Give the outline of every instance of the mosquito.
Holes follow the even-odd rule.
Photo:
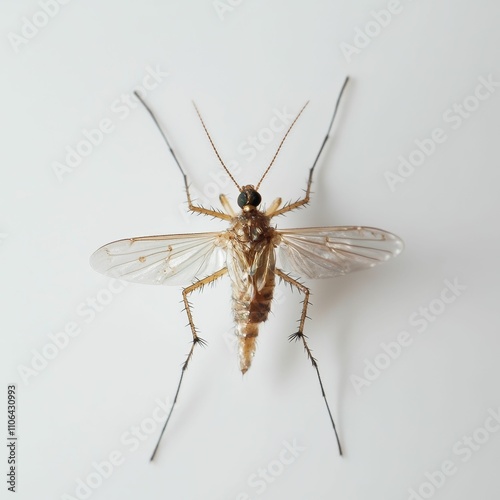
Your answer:
[[[304,295],[298,329],[288,340],[301,342],[307,356],[316,372],[322,394],[335,435],[340,456],[342,447],[325,392],[317,363],[308,344],[304,329],[309,303],[310,289],[292,276],[304,276],[308,278],[329,278],[344,275],[350,272],[371,267],[399,254],[403,248],[403,242],[397,236],[378,228],[356,226],[324,227],[279,230],[271,224],[273,218],[303,207],[309,203],[314,170],[329,138],[341,99],[349,79],[346,77],[338,96],[326,135],[310,169],[304,198],[283,204],[281,198],[275,199],[267,209],[258,209],[261,203],[260,186],[273,165],[287,137],[308,103],[303,106],[284,135],[271,161],[256,185],[239,185],[221,158],[197,106],[193,104],[202,126],[220,164],[239,191],[237,202],[241,210],[236,214],[225,195],[219,197],[223,210],[207,209],[192,202],[187,175],[155,115],[137,92],[136,95],[156,124],[183,178],[189,211],[227,221],[230,227],[222,232],[215,232],[137,237],[115,241],[100,248],[91,257],[91,265],[97,271],[108,276],[136,283],[160,285],[185,285],[189,280],[192,284],[182,289],[182,298],[192,336],[192,344],[184,362],[172,405],[150,460],[154,458],[177,401],[185,373],[197,345],[205,346],[206,342],[200,336],[193,320],[192,307],[188,299],[191,294],[227,275],[232,284],[232,306],[239,348],[239,363],[242,374],[248,372],[254,356],[260,325],[268,319],[277,278]]]

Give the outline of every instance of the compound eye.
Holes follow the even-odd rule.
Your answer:
[[[247,193],[242,191],[239,195],[237,201],[239,207],[242,208],[246,205],[247,205],[247,201],[248,197],[247,198]]]
[[[250,206],[257,207],[261,202],[261,196],[256,190],[252,189],[245,189],[244,191],[240,192],[240,194],[237,201],[240,208],[244,208],[246,206]]]
[[[257,191],[253,190],[248,193],[248,205],[250,205],[256,207],[261,203],[261,196]]]

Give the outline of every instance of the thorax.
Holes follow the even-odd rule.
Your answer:
[[[272,241],[274,237],[274,230],[270,225],[270,218],[258,209],[243,211],[238,215],[232,219],[230,227],[228,231],[234,245],[245,247],[249,249],[261,247],[266,244],[272,245]]]

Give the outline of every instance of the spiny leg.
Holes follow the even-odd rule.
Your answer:
[[[305,205],[309,203],[313,174],[321,154],[330,136],[330,133],[335,119],[344,90],[350,78],[346,77],[343,84],[336,102],[333,114],[325,137],[312,166],[309,171],[309,175],[307,183],[306,193],[304,198],[293,203],[290,203],[270,214],[271,217],[283,214]]]
[[[216,210],[206,208],[194,205],[191,198],[187,176],[178,159],[165,133],[160,125],[158,120],[153,111],[149,107],[137,91],[134,91],[135,95],[143,105],[150,115],[160,132],[168,148],[183,177],[184,184],[185,186],[189,210],[196,213],[200,213],[206,215],[225,220],[231,220],[231,216]]]
[[[227,268],[223,268],[215,273],[203,279],[197,281],[192,285],[183,289],[182,293],[185,310],[187,315],[193,338],[192,344],[188,354],[182,366],[181,375],[177,387],[173,403],[161,432],[150,460],[151,462],[153,460],[158,449],[162,437],[173,412],[178,397],[184,374],[193,355],[194,349],[197,344],[204,346],[207,343],[200,337],[199,337],[194,324],[191,309],[187,296],[196,290],[201,289],[206,285],[213,282],[227,273]]]
[[[295,280],[280,270],[276,269],[275,271],[276,275],[284,281],[292,286],[295,286],[298,290],[304,294],[303,306],[300,320],[299,321],[299,331],[289,336],[289,341],[296,341],[301,340],[308,357],[311,361],[313,366],[316,371],[320,386],[322,395],[324,399],[326,406],[335,434],[340,455],[342,456],[342,449],[337,431],[329,405],[327,400],[319,370],[317,360],[313,357],[312,352],[308,345],[306,339],[308,338],[303,334],[305,321],[307,318],[307,310],[309,303],[310,290],[301,283]]]

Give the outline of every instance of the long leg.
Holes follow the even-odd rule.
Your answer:
[[[308,338],[303,334],[305,321],[307,318],[307,310],[309,303],[310,292],[308,288],[280,270],[276,269],[275,271],[276,275],[284,281],[295,287],[304,294],[303,306],[300,320],[299,321],[299,330],[295,333],[289,336],[289,341],[296,341],[301,340],[308,357],[311,361],[313,366],[316,371],[318,378],[321,390],[333,428],[336,438],[340,455],[342,455],[342,450],[339,438],[333,418],[326,396],[324,389],[317,362],[317,360],[313,357],[312,352],[308,345],[306,339]]]
[[[298,208],[309,203],[310,199],[310,192],[314,170],[317,164],[321,154],[330,136],[330,134],[338,109],[344,90],[350,78],[346,77],[337,99],[333,114],[325,137],[312,166],[309,171],[309,175],[307,183],[306,193],[304,198],[293,203],[290,203],[270,214],[271,217],[277,216]]]
[[[166,134],[161,127],[157,118],[154,113],[144,101],[138,92],[134,92],[135,95],[144,106],[152,118],[159,130],[170,151],[171,154],[183,177],[186,191],[189,210],[193,212],[198,213],[225,220],[231,220],[231,216],[216,210],[206,208],[194,205],[191,199],[187,177],[174,151],[171,146]]]
[[[194,291],[202,288],[206,285],[213,282],[222,276],[227,273],[227,268],[224,268],[205,278],[195,282],[194,284],[184,289],[182,293],[185,310],[187,315],[193,338],[191,347],[185,361],[182,366],[181,374],[173,402],[170,410],[150,460],[151,462],[153,460],[158,449],[162,437],[170,419],[178,397],[184,374],[193,355],[194,349],[197,344],[206,345],[206,342],[200,337],[199,337],[193,321],[191,306],[188,300],[188,295]]]

